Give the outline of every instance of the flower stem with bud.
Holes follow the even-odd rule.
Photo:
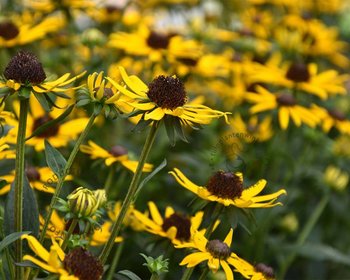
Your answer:
[[[151,127],[151,129],[148,135],[141,154],[137,167],[136,171],[134,174],[131,182],[126,196],[123,202],[120,212],[116,221],[113,226],[109,239],[105,245],[100,256],[100,259],[103,264],[105,263],[110,253],[114,243],[115,238],[117,237],[121,229],[122,223],[131,204],[134,198],[134,196],[138,188],[142,173],[143,168],[148,156],[154,142],[159,125],[158,121],[154,121]]]
[[[78,222],[78,219],[74,218],[72,221],[64,240],[61,247],[63,251],[65,250],[68,244],[70,237],[72,234]]]
[[[46,218],[41,234],[39,240],[42,243],[45,237],[46,232],[54,209],[54,206],[60,194],[64,181],[65,178],[68,174],[75,158],[79,150],[80,146],[87,136],[89,132],[92,127],[97,115],[93,113],[90,118],[84,130],[80,135],[76,142],[74,147],[68,159],[64,168],[64,175],[60,176],[56,187],[55,192],[51,200],[49,211]]]

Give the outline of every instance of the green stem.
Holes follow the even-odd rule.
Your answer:
[[[104,188],[106,192],[107,196],[109,194],[111,187],[113,183],[114,174],[115,172],[115,166],[113,165],[111,165],[109,170],[108,173],[107,178],[105,182]]]
[[[4,272],[2,260],[0,260],[0,270],[2,279],[6,279],[5,272]]]
[[[308,220],[300,234],[295,245],[295,247],[299,248],[303,245],[313,229],[328,203],[330,197],[330,193],[326,192],[321,200],[316,207],[314,211]],[[285,279],[285,274],[287,273],[288,269],[295,259],[297,255],[296,251],[291,252],[284,262],[281,266],[280,275],[279,279]]]
[[[123,202],[120,212],[116,221],[113,226],[109,239],[105,245],[100,256],[100,259],[103,264],[105,263],[112,248],[114,243],[115,238],[117,237],[119,233],[124,219],[133,199],[138,187],[142,174],[143,168],[148,156],[153,144],[159,126],[157,121],[154,121],[151,127],[151,129],[148,135],[141,154],[136,171],[134,174],[131,182],[126,196]]]
[[[17,139],[16,155],[15,170],[15,182],[14,186],[15,198],[15,207],[14,211],[15,219],[14,223],[15,227],[15,232],[22,232],[23,222],[23,189],[25,169],[25,140],[27,119],[29,104],[29,99],[20,99],[20,111],[18,128]],[[22,240],[18,239],[15,244],[15,262],[22,262]],[[16,279],[23,279],[23,267],[16,266],[15,271]]]
[[[106,278],[106,280],[112,280],[118,263],[124,246],[124,243],[121,243],[119,244],[114,256]]]
[[[207,239],[209,239],[213,231],[215,224],[219,217],[223,209],[223,205],[222,205],[219,203],[217,203],[214,210],[212,214],[212,217],[210,223],[207,228],[204,235]],[[182,276],[181,280],[189,280],[194,270],[194,267],[190,267],[192,268],[187,268]],[[204,273],[205,269],[203,272]]]
[[[199,278],[199,280],[203,280],[208,279],[206,278],[208,273],[209,273],[209,269],[207,265],[202,272],[202,273]]]
[[[97,115],[93,114],[92,114],[84,130],[80,135],[76,142],[74,147],[66,163],[64,170],[64,175],[60,176],[56,187],[55,192],[51,200],[48,213],[40,236],[39,241],[41,244],[44,240],[45,236],[54,208],[54,206],[60,194],[64,181],[65,178],[69,173],[74,160],[79,150],[80,146],[87,136],[92,126]]]
[[[62,245],[61,247],[63,251],[65,250],[68,244],[70,237],[72,234],[74,230],[75,229],[78,222],[78,219],[74,218],[72,221],[72,222],[69,228]]]

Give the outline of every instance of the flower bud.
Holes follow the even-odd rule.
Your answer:
[[[92,28],[84,31],[81,38],[83,44],[89,46],[101,46],[106,42],[106,38],[104,34],[100,31],[98,29]]]
[[[98,208],[104,207],[107,202],[107,200],[106,191],[103,189],[98,189],[94,191],[93,192],[93,193],[96,199],[98,206]]]
[[[93,216],[98,208],[99,205],[93,192],[85,188],[81,187],[79,187],[74,191],[67,197],[69,206],[71,211],[75,214],[79,216],[85,217],[89,217]]]

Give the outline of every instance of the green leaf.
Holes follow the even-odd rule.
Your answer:
[[[183,125],[182,127],[180,119],[176,119],[174,122],[174,125],[177,136],[183,141],[187,143],[189,143],[188,139],[187,139],[183,130]]]
[[[122,271],[116,272],[118,273],[113,275],[117,278],[115,279],[122,280],[143,280],[134,273],[128,270],[120,270]]]
[[[64,169],[66,165],[66,161],[65,159],[60,152],[56,149],[45,139],[45,150],[46,160],[47,164],[56,175],[60,177],[65,175],[65,171]]]
[[[76,103],[77,108],[78,107],[81,107],[86,105],[90,103],[92,101],[89,99],[82,99],[80,100]]]
[[[94,108],[94,113],[95,115],[99,115],[103,108],[103,105],[99,103],[95,103]]]
[[[46,112],[47,112],[51,111],[51,107],[45,97],[45,94],[41,93],[34,92],[33,91],[34,95],[39,102]]]
[[[30,97],[31,91],[31,87],[27,87],[23,86],[19,89],[18,94],[18,96],[21,98],[28,99]]]
[[[152,123],[153,120],[147,120],[147,121],[143,119],[140,119],[140,120],[132,130],[132,132],[136,132],[137,133],[142,131],[148,126]]]
[[[170,143],[170,145],[174,147],[176,143],[176,137],[175,124],[174,126],[175,121],[176,121],[174,117],[170,116],[166,116],[164,119],[164,123],[166,130],[167,135]]]
[[[29,182],[26,176],[24,176],[23,193],[23,221],[22,230],[31,232],[34,237],[38,236],[39,230],[39,214],[37,202],[35,194],[29,183]],[[5,235],[9,235],[15,232],[15,218],[14,214],[15,204],[15,185],[13,181],[10,191],[7,196],[5,205],[4,222],[4,231]]]
[[[62,114],[55,119],[52,120],[45,123],[36,129],[30,136],[26,138],[26,141],[38,135],[39,135],[54,125],[62,121],[71,113],[74,108],[74,105],[70,105]]]
[[[339,263],[350,266],[350,256],[342,253],[335,248],[327,245],[321,244],[305,243],[307,244],[301,245],[303,246],[297,247],[291,246],[292,251],[294,249],[298,254],[312,259],[332,261],[333,262]]]
[[[140,184],[134,197],[134,199],[135,201],[137,197],[142,188],[146,185],[148,181],[152,179],[152,177],[153,177],[163,169],[167,164],[167,162],[165,158],[162,163],[155,169],[145,178],[144,179]]]
[[[28,231],[23,231],[25,232],[14,232],[6,236],[0,243],[0,252],[4,249],[9,245],[20,238],[20,237],[25,234],[29,234],[32,232]]]

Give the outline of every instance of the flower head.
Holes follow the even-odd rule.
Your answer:
[[[99,205],[93,192],[89,190],[82,187],[79,187],[69,195],[67,197],[69,206],[71,211],[75,214],[79,216],[86,217],[90,217],[94,215],[97,210],[99,206]]]
[[[209,180],[206,186],[199,186],[191,182],[179,169],[176,168],[169,173],[174,176],[177,182],[187,189],[198,195],[199,197],[203,199],[220,203],[226,206],[233,205],[240,208],[264,208],[273,207],[282,204],[279,202],[275,203],[275,200],[281,195],[287,192],[283,189],[271,194],[259,196],[257,195],[266,187],[266,180],[262,179],[252,186],[247,188],[243,188],[243,174],[239,172],[235,173],[219,171],[215,173]]]
[[[136,210],[133,211],[133,214],[137,220],[145,226],[145,230],[153,234],[170,239],[173,244],[180,244],[185,242],[189,242],[192,238],[191,231],[197,230],[201,224],[203,217],[203,212],[197,212],[194,216],[190,217],[175,211],[172,207],[168,206],[165,211],[165,216],[163,218],[154,202],[149,202],[148,204],[151,216],[149,218],[148,214],[144,214]]]
[[[158,121],[168,116],[174,117],[180,121],[182,125],[204,124],[208,124],[214,119],[224,116],[227,122],[227,113],[215,110],[203,105],[193,104],[186,104],[188,100],[183,83],[176,76],[157,76],[148,86],[135,76],[128,76],[123,67],[119,67],[120,73],[126,86],[125,87],[110,78],[107,78],[113,86],[129,99],[126,103],[138,111],[143,115],[144,120]]]
[[[11,58],[11,59],[4,71],[5,81],[0,81],[0,88],[7,88],[19,92],[20,96],[25,98],[29,98],[30,92],[38,94],[46,94],[50,92],[57,95],[67,98],[70,98],[62,93],[67,90],[66,86],[85,74],[84,72],[70,79],[69,78],[70,74],[68,73],[53,81],[46,81],[46,75],[40,62],[34,54],[26,51],[21,51]],[[42,101],[39,97],[38,102]]]
[[[266,278],[254,278],[259,272],[255,271],[254,267],[250,264],[231,251],[231,246],[233,231],[231,228],[224,241],[217,239],[208,241],[203,234],[195,231],[193,241],[187,243],[176,245],[177,248],[192,248],[199,251],[190,254],[183,259],[180,265],[187,265],[187,267],[193,267],[206,260],[209,268],[211,270],[215,273],[222,267],[225,273],[227,280],[232,280],[234,279],[232,270],[230,266],[233,266],[244,278],[259,279],[268,279]]]

